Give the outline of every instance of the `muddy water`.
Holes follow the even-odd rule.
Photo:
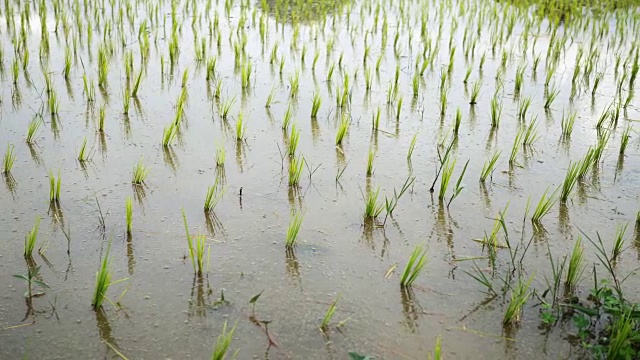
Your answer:
[[[256,3],[243,10],[236,3],[226,18],[224,4],[214,5],[220,16],[221,47],[208,46],[207,54],[217,54],[223,101],[236,97],[228,120],[223,120],[205,78],[205,66],[195,63],[190,10],[182,12],[181,55],[172,74],[167,63],[161,75],[161,54],[167,62],[171,5],[160,4],[160,15],[166,15],[166,36],[162,23],[152,25],[150,57],[139,94],[127,117],[121,113],[124,84],[123,51],[116,35],[105,96],[98,90],[96,105],[87,105],[82,84],[83,64],[89,77],[97,81],[97,49],[103,30],[94,33],[90,56],[85,33],[67,84],[62,76],[65,42],[63,32],[55,36],[52,7],[48,3],[51,52],[49,63],[60,104],[59,116],[47,116],[43,77],[38,62],[40,25],[36,10],[31,9],[29,85],[22,70],[17,87],[11,81],[12,48],[5,21],[1,27],[5,54],[0,127],[0,145],[15,144],[16,163],[0,197],[5,212],[0,217],[0,326],[0,358],[118,358],[112,347],[129,358],[207,358],[224,321],[238,324],[230,349],[239,349],[238,358],[306,359],[345,359],[349,350],[382,359],[424,358],[440,335],[447,358],[532,358],[542,351],[549,357],[579,357],[584,355],[566,339],[573,330],[570,321],[549,331],[540,328],[538,300],[529,300],[519,330],[504,334],[501,322],[506,303],[502,297],[488,297],[464,271],[472,268],[470,257],[486,256],[477,240],[492,229],[494,216],[508,205],[506,216],[511,239],[533,242],[523,261],[527,275],[536,275],[532,286],[542,292],[551,273],[548,257],[568,254],[581,230],[592,235],[598,230],[609,248],[617,225],[630,223],[619,271],[625,274],[637,267],[638,252],[633,246],[633,222],[638,208],[640,151],[634,134],[623,160],[618,158],[619,135],[629,121],[638,120],[638,101],[635,97],[621,118],[596,177],[574,193],[565,209],[556,204],[543,221],[545,232],[535,232],[524,216],[528,197],[535,204],[546,189],[560,186],[570,160],[578,160],[596,140],[595,121],[612,100],[616,85],[612,67],[616,52],[607,49],[607,36],[596,43],[604,49],[598,64],[606,74],[593,102],[588,89],[570,101],[571,77],[577,44],[590,42],[590,33],[573,32],[553,81],[561,92],[549,111],[544,111],[544,58],[549,38],[543,21],[535,50],[543,59],[533,75],[531,50],[523,60],[519,46],[522,23],[517,23],[512,37],[492,56],[489,23],[479,38],[469,84],[462,83],[467,65],[462,49],[463,33],[471,16],[430,1],[429,35],[435,42],[440,15],[444,17],[440,53],[422,79],[419,97],[412,99],[411,82],[420,45],[419,2],[380,3],[389,15],[389,37],[378,74],[373,70],[380,52],[381,31],[367,35],[372,49],[367,64],[375,74],[371,93],[365,92],[364,33],[374,25],[373,10],[358,1],[321,21],[300,23],[295,47],[292,23],[278,24],[272,14],[263,16],[269,34],[263,45],[258,29],[263,10]],[[429,190],[435,174],[438,144],[448,137],[457,106],[464,114],[454,153],[458,159],[455,178],[469,158],[462,193],[446,209]],[[531,114],[538,116],[540,138],[533,150],[518,156],[520,166],[510,171],[507,161],[518,125],[513,83],[519,61],[528,61],[522,95],[532,97]],[[47,243],[45,254],[33,256],[47,285],[45,295],[34,299],[31,314],[24,298],[25,284],[10,275],[26,273],[22,240],[38,216],[42,218],[38,244]],[[293,119],[301,134],[299,152],[315,172],[305,171],[299,189],[289,189],[281,123],[289,103],[295,111]],[[363,221],[363,192],[370,187],[389,197],[411,175],[417,179],[384,226]],[[110,288],[108,296],[115,303],[126,288],[118,309],[108,303],[98,313],[91,308],[95,270],[110,240],[113,279],[129,279]],[[209,270],[202,278],[194,277],[189,261],[180,209],[184,209],[192,232],[206,233],[211,249]],[[352,84],[351,127],[341,150],[336,149],[335,136],[340,116],[335,104],[335,89],[341,89],[343,73],[348,73]],[[215,164],[216,144],[223,144],[228,154],[224,170],[227,192],[210,219],[201,211],[206,191],[220,174]],[[252,86],[243,92],[230,41],[245,11],[246,53],[253,65]],[[399,277],[412,249],[419,243],[427,243],[429,263],[411,291],[400,290]],[[189,68],[187,108],[178,139],[166,150],[160,144],[163,128],[173,121],[183,72]],[[457,47],[446,116],[439,117],[440,68],[448,63],[448,42],[453,17],[459,22],[453,40]],[[503,119],[497,131],[490,130],[490,104],[503,49],[514,53],[504,69]],[[290,214],[296,208],[305,214],[295,253],[285,253],[284,240]],[[139,68],[138,24],[148,18],[146,6],[140,3],[133,31],[125,24],[127,50],[133,51],[136,73]],[[48,173],[59,169],[62,177],[61,210],[52,212],[48,199]],[[399,85],[404,105],[397,121],[395,106],[386,107],[388,83],[394,79],[396,64],[400,65]],[[484,162],[497,148],[503,152],[491,182],[482,187],[477,181]],[[26,125],[43,105],[45,121],[31,147],[25,143]],[[577,111],[576,127],[569,142],[560,142],[562,112]],[[151,170],[143,189],[131,187],[132,167],[140,158]],[[256,318],[269,321],[269,331],[278,346],[269,348],[264,329],[251,321],[251,297],[264,290],[255,308]],[[339,295],[340,299],[329,331],[324,335],[318,327],[328,306]],[[134,196],[133,234],[126,235],[124,200]],[[467,97],[476,78],[483,82],[479,103],[471,108]],[[297,99],[290,99],[288,79],[299,70],[301,87]],[[247,126],[246,141],[235,141],[235,122],[240,112]],[[270,64],[270,50],[277,41],[285,63],[282,75],[278,64]],[[397,60],[392,44],[401,11],[410,25],[400,29]],[[93,156],[82,164],[75,158],[85,136]],[[313,92],[324,98],[317,119],[309,119]],[[381,131],[372,134],[371,117],[379,106],[382,110]],[[374,175],[365,177],[368,149],[375,148]],[[106,105],[105,134],[97,132],[98,107]],[[629,299],[638,299],[637,280],[632,276],[626,284]],[[411,163],[405,157],[415,132],[418,137]],[[208,21],[203,13],[199,35],[208,35]],[[263,106],[272,88],[276,94],[269,110]],[[336,64],[332,82],[326,80],[329,64]],[[499,268],[508,262],[508,252],[500,252]],[[487,51],[483,72],[478,71],[479,57]],[[588,264],[594,262],[593,248],[587,244]],[[585,279],[579,293],[586,296],[590,279]],[[326,41],[335,41],[333,52],[326,54]],[[320,54],[314,72],[311,66],[316,49]],[[302,44],[308,45],[304,65],[301,59]],[[347,166],[338,183],[335,173]],[[343,72],[337,66],[341,52]]]

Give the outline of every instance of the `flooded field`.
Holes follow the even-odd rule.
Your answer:
[[[640,161],[638,85],[640,12],[635,1],[605,1],[582,8],[560,1],[520,2],[413,0],[302,1],[298,0],[100,0],[4,0],[0,7],[0,148],[3,155],[0,232],[0,359],[492,359],[587,358],[628,359],[640,357],[640,276]]]

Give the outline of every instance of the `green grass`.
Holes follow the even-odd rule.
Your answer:
[[[29,122],[27,130],[26,142],[29,144],[33,144],[35,139],[35,136],[38,130],[43,123],[42,117],[36,116]]]
[[[125,201],[125,210],[126,220],[127,234],[131,234],[132,230],[133,210],[132,211],[133,202],[131,197],[127,197]]]
[[[290,249],[296,246],[299,231],[303,218],[302,214],[299,212],[295,212],[291,217],[287,230],[286,236],[285,243],[286,248]]]
[[[481,172],[480,178],[480,182],[484,183],[489,176],[492,176],[492,174],[496,166],[498,160],[501,154],[501,151],[497,150],[496,150],[492,156],[486,161]]]
[[[377,218],[384,209],[384,204],[378,202],[378,199],[380,190],[378,187],[375,191],[371,190],[368,191],[365,197],[365,204],[364,219],[373,219]]]
[[[40,218],[36,217],[35,223],[33,227],[26,236],[24,242],[24,258],[31,258],[36,244],[38,235],[40,222]]]
[[[111,247],[111,243],[110,241],[101,261],[100,266],[96,274],[96,277],[94,293],[92,301],[92,305],[94,310],[101,308],[103,303],[106,298],[106,294],[111,284],[111,279],[112,275],[110,267],[109,255]]]
[[[10,174],[16,159],[16,155],[14,153],[14,145],[8,144],[7,149],[5,153],[3,158],[3,162],[2,173],[6,175]]]
[[[141,158],[136,164],[133,169],[132,182],[135,185],[142,185],[145,181],[150,171],[142,162]]]
[[[297,186],[299,185],[304,163],[304,159],[301,157],[296,157],[298,158],[293,157],[290,161],[289,166],[289,178],[288,182],[289,186]]]
[[[426,264],[426,260],[427,250],[423,245],[416,245],[413,250],[405,267],[400,281],[401,287],[410,287],[418,277],[423,270]]]
[[[210,360],[224,360],[225,358],[232,340],[235,329],[236,329],[237,323],[227,332],[227,322],[225,321],[223,325],[223,328],[221,333],[218,337],[214,346],[213,352]],[[235,355],[232,357],[235,358]]]

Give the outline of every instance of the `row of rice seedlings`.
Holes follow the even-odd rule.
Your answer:
[[[484,183],[488,177],[492,176],[493,173],[497,164],[497,162],[501,154],[501,151],[497,150],[496,150],[490,158],[484,163],[483,168],[480,175],[480,182]]]
[[[304,159],[300,156],[296,158],[296,157],[291,158],[289,165],[289,169],[288,174],[289,174],[289,178],[288,182],[289,186],[297,186],[299,185],[304,163]]]
[[[10,144],[7,144],[7,149],[3,157],[3,162],[2,173],[6,175],[10,174],[16,159],[16,155],[14,153],[14,145]]]
[[[133,169],[132,180],[132,184],[137,185],[142,185],[145,181],[150,171],[142,162],[141,158],[136,164]]]
[[[207,213],[213,211],[216,206],[222,198],[226,190],[226,187],[222,186],[218,183],[218,179],[216,179],[214,185],[207,188],[207,192],[205,197],[204,206],[204,212]]]
[[[31,258],[34,248],[35,250],[35,245],[37,241],[38,234],[40,222],[40,218],[36,217],[35,223],[32,229],[28,233],[25,237],[24,244],[24,258]]]
[[[193,266],[194,273],[200,276],[205,270],[204,266],[205,254],[209,260],[210,246],[206,245],[206,235],[198,235],[190,236],[186,215],[183,208],[182,210],[183,221],[184,225],[187,239],[189,255],[191,261]]]
[[[49,182],[50,188],[49,197],[50,203],[58,203],[60,200],[61,183],[61,179],[60,170],[58,171],[58,175],[56,178],[52,170],[49,173]]]
[[[415,246],[413,251],[410,256],[404,270],[400,281],[401,287],[411,287],[414,282],[422,272],[427,260],[426,256],[427,254],[427,250],[424,245],[418,245]]]
[[[294,212],[291,217],[287,230],[285,241],[285,245],[287,249],[291,249],[296,246],[299,231],[303,218],[302,214],[299,212]]]

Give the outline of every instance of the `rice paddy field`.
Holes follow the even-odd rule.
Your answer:
[[[640,143],[638,139],[640,98],[634,94],[640,63],[640,14],[638,1],[303,0],[3,0],[0,6],[0,154],[3,160],[0,205],[0,359],[565,359],[631,359],[640,357]]]

